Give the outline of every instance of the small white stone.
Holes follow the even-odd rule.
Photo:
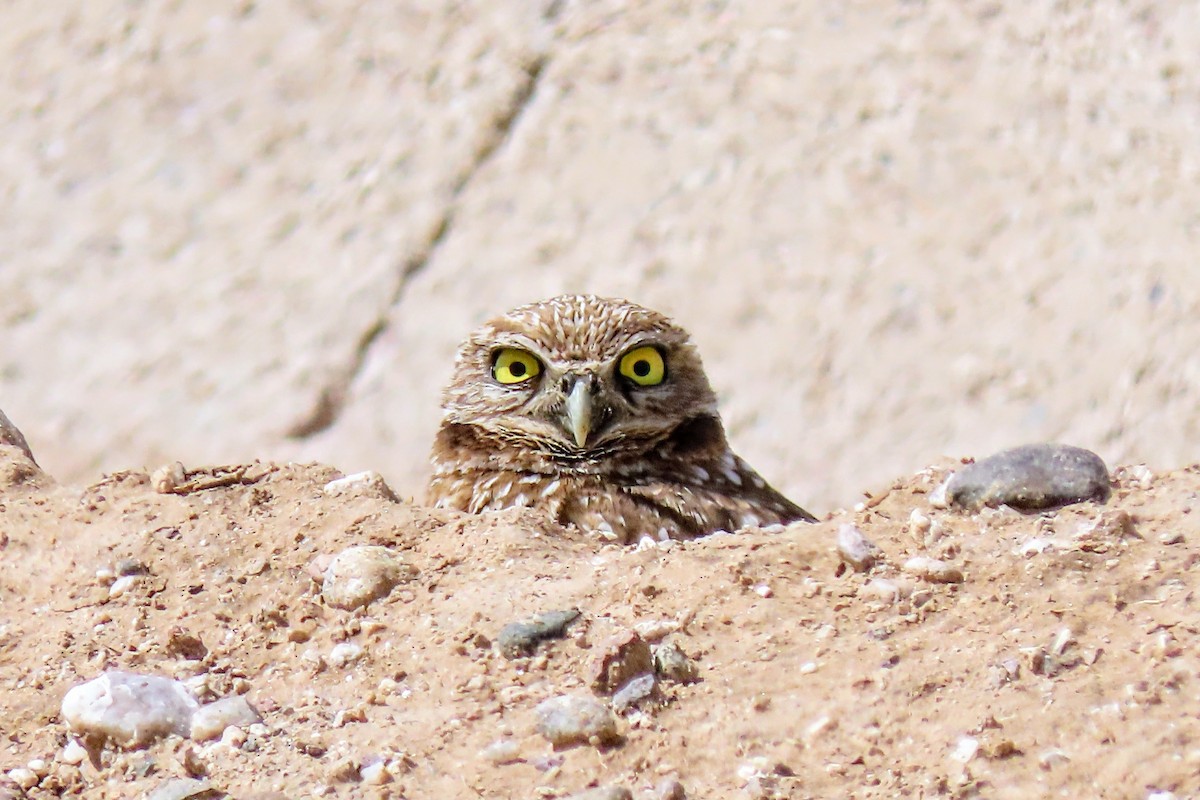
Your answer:
[[[163,677],[115,671],[109,671],[94,679],[74,687],[62,698],[62,715],[72,729],[78,733],[99,735],[125,746],[141,745],[171,733],[186,737],[189,732],[191,716],[199,705],[183,683]]]
[[[947,480],[938,485],[927,497],[929,503],[931,507],[942,509],[948,508],[949,504],[947,497],[947,489],[949,481],[949,476]]]
[[[330,664],[339,668],[344,667],[356,661],[362,657],[364,653],[363,648],[358,644],[347,642],[343,642],[333,647],[327,659]]]
[[[230,726],[225,728],[221,735],[220,741],[221,745],[233,750],[239,750],[247,740],[248,736],[239,726]]]
[[[87,750],[76,740],[71,738],[63,748],[59,756],[59,760],[67,764],[79,765],[88,757]]]
[[[34,788],[40,782],[38,777],[32,770],[25,768],[16,768],[11,770],[7,773],[8,777],[23,790],[28,790]]]
[[[805,729],[803,735],[804,740],[810,744],[837,727],[837,722],[831,715],[822,715],[809,724]]]
[[[588,696],[572,695],[563,695],[545,700],[534,709],[537,719],[537,731],[556,747],[563,747],[575,744],[590,743],[600,744],[614,742],[619,738],[616,719],[607,706]]]
[[[799,670],[800,674],[812,674],[816,672],[819,666],[814,662],[806,662],[800,666]]]
[[[963,581],[963,574],[958,568],[947,562],[923,556],[919,556],[908,559],[903,566],[904,571],[914,574],[928,581],[936,583],[957,583]]]
[[[882,578],[873,578],[858,590],[858,596],[868,599],[879,600],[890,603],[895,602],[899,597],[899,587],[894,581]]]
[[[112,600],[120,597],[125,594],[140,581],[140,576],[132,575],[127,575],[116,579],[110,586],[108,596]]]
[[[656,619],[654,620],[644,620],[634,624],[634,630],[640,635],[643,640],[650,642],[656,642],[679,630],[679,621],[672,619]]]
[[[1152,471],[1144,464],[1140,464],[1129,467],[1129,473],[1139,484],[1141,488],[1148,489],[1152,486],[1155,477]]]
[[[737,767],[736,774],[743,782],[749,782],[766,774],[770,768],[770,764],[769,760],[761,756],[756,756],[742,763]]]
[[[922,535],[930,529],[932,523],[931,518],[918,508],[914,508],[910,513],[909,525],[911,533],[915,535]]]
[[[1029,558],[1043,553],[1052,546],[1051,542],[1042,538],[1035,537],[1027,541],[1017,550],[1017,554],[1025,558]]]
[[[972,737],[964,736],[958,740],[954,749],[951,754],[951,759],[960,763],[966,764],[976,756],[980,748],[980,744],[978,740]]]
[[[186,469],[181,462],[175,462],[171,464],[161,466],[152,473],[150,480],[152,486],[157,493],[162,494],[172,493],[178,487],[185,483],[187,479]]]
[[[343,609],[351,609],[366,605],[389,594],[397,585],[415,578],[418,573],[412,565],[406,563],[400,555],[389,548],[377,546],[354,546],[344,550],[333,558],[323,575],[322,596],[329,605]]]
[[[339,496],[349,494],[359,494],[397,501],[396,495],[383,478],[377,472],[369,470],[352,474],[329,482],[322,488],[325,493],[334,496]]]
[[[495,765],[502,765],[514,763],[520,760],[520,747],[517,741],[510,739],[500,739],[490,744],[480,753],[481,757]]]
[[[837,534],[836,546],[840,559],[856,571],[864,572],[870,569],[875,563],[877,559],[878,547],[866,537],[856,525],[849,523],[840,524]]]
[[[191,738],[196,741],[203,741],[219,737],[230,726],[246,726],[261,722],[261,718],[257,712],[242,695],[234,695],[200,707],[192,716],[190,728]]]
[[[753,587],[753,591],[760,596],[764,598],[769,598],[773,596],[773,591],[770,586],[763,584],[758,584]]]
[[[365,784],[372,785],[382,785],[387,783],[391,780],[391,776],[387,769],[387,763],[382,759],[377,759],[368,764],[363,765],[360,769],[360,775],[361,779]]]
[[[1056,766],[1068,763],[1070,760],[1069,756],[1063,751],[1058,749],[1049,749],[1042,752],[1038,755],[1038,763],[1040,768],[1044,770],[1049,770]]]
[[[1055,656],[1061,656],[1065,651],[1074,641],[1074,636],[1072,630],[1065,626],[1058,631],[1050,649],[1051,654]]]

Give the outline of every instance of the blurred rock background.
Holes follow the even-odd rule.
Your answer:
[[[979,455],[1022,442],[1056,439],[1094,449],[1112,464],[1143,460],[1160,469],[1197,461],[1200,418],[1200,7],[1193,3],[790,2],[159,3],[100,0],[70,7],[19,0],[5,5],[0,50],[0,406],[24,432],[43,466],[64,482],[95,480],[101,472],[180,459],[190,465],[258,458],[325,460],[347,471],[376,468],[403,494],[420,494],[439,399],[457,342],[478,322],[519,303],[569,290],[622,295],[667,312],[693,332],[721,397],[734,447],[786,493],[820,513],[945,455]]]

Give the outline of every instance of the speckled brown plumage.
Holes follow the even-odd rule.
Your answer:
[[[554,519],[625,543],[644,537],[686,539],[716,531],[813,519],[810,514],[777,492],[729,448],[712,391],[698,355],[686,332],[659,313],[626,301],[571,294],[518,308],[474,331],[457,353],[454,377],[442,396],[444,416],[433,446],[429,500],[438,506],[477,512],[521,506],[544,510]]]

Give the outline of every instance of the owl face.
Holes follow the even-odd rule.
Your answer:
[[[626,453],[641,453],[663,440],[683,421],[716,415],[716,401],[697,354],[686,333],[661,314],[626,301],[571,295],[521,307],[487,323],[469,337],[457,354],[455,375],[444,397],[445,422],[471,425],[487,438],[520,445],[557,460],[572,461],[594,460]]]

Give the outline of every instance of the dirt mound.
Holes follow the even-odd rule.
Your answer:
[[[933,507],[929,495],[955,464],[930,468],[819,524],[630,548],[608,545],[517,512],[472,519],[397,502],[378,484],[354,482],[326,489],[341,474],[328,466],[260,464],[187,473],[183,482],[141,472],[119,473],[83,490],[54,486],[15,448],[0,448],[9,485],[0,492],[0,725],[7,737],[0,768],[28,786],[27,797],[135,798],[191,777],[209,793],[171,796],[408,798],[563,797],[595,785],[627,787],[636,799],[665,796],[664,780],[678,779],[689,797],[1144,797],[1154,791],[1200,792],[1200,704],[1196,614],[1200,533],[1190,511],[1200,486],[1196,467],[1154,477],[1142,468],[1117,470],[1112,499],[1029,516],[1004,509],[968,514]],[[140,750],[96,749],[77,766],[69,763],[74,738],[60,717],[60,702],[69,688],[110,668],[180,678],[204,701],[244,693],[265,721],[208,744],[169,737]],[[692,661],[696,681],[661,681],[657,696],[619,715],[617,744],[555,749],[536,730],[536,705],[559,694],[592,695],[591,680],[613,637],[630,639],[634,629],[651,643],[672,642]],[[320,577],[330,555],[361,544],[386,546],[415,570],[415,577],[364,608],[340,611],[322,600]],[[506,659],[495,642],[504,625],[565,608],[583,612],[561,638],[541,642],[532,656]],[[878,563],[866,574],[842,564],[835,545],[839,525],[852,523],[880,549]],[[946,562],[937,583],[920,557]],[[21,798],[17,782],[0,793]]]

